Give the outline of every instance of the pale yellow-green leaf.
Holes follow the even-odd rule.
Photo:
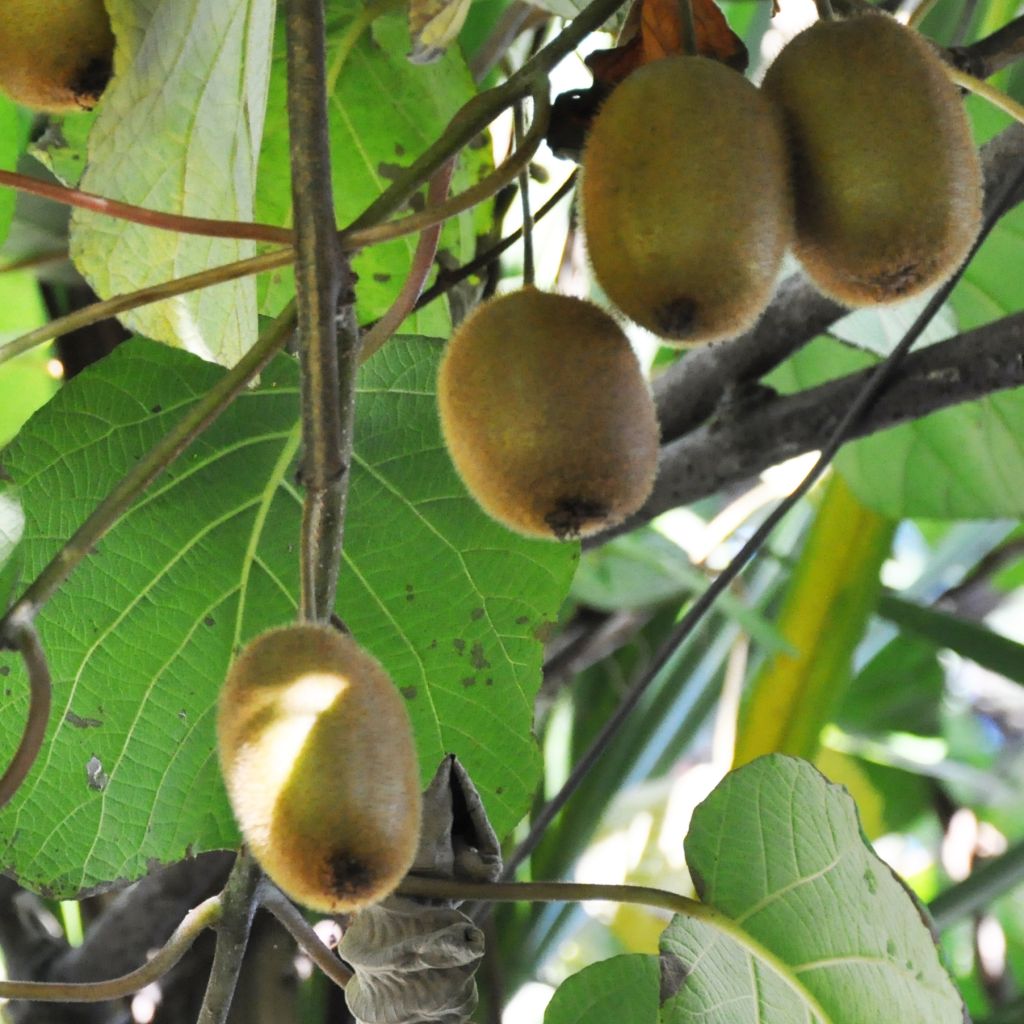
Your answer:
[[[232,220],[251,220],[257,159],[262,135],[274,18],[274,0],[111,0],[109,7],[118,42],[115,78],[104,96],[88,145],[88,165],[81,182],[82,189],[161,211]],[[254,255],[253,243],[199,237],[135,225],[85,212],[76,212],[72,225],[72,253],[76,264],[102,298]],[[225,364],[234,363],[256,338],[255,282],[244,279],[142,308],[125,316],[127,325],[143,334]]]

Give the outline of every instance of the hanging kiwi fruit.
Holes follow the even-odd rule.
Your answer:
[[[612,302],[631,319],[671,342],[698,343],[734,336],[752,325],[769,300],[793,229],[788,164],[780,119],[772,104],[739,72],[715,60],[697,56],[673,56],[641,66],[614,89],[594,120],[585,145],[582,164],[582,211],[589,256],[596,278]]]
[[[527,288],[482,303],[455,331],[440,366],[437,391],[442,429],[451,457],[470,493],[488,514],[511,529],[528,536],[565,540],[592,534],[622,521],[641,506],[652,488],[657,465],[659,434],[653,401],[627,337],[612,317],[590,302]]]
[[[350,912],[381,900],[397,886],[412,864],[419,841],[421,802],[417,757],[410,722],[402,697],[381,665],[350,637],[321,625],[295,625],[266,632],[249,643],[233,663],[220,696],[217,726],[220,763],[230,802],[244,840],[268,876],[290,897],[307,907],[327,913]]]
[[[762,89],[783,111],[792,156],[796,207],[795,252],[820,290],[853,307],[903,299],[946,279],[966,257],[981,225],[982,172],[958,92],[944,72],[941,59],[928,41],[880,11],[840,21],[819,21],[793,39],[769,68]]]
[[[33,109],[56,113],[91,109],[97,102],[111,75],[115,41],[103,0],[3,0],[3,11],[0,17],[0,89],[16,102]]]

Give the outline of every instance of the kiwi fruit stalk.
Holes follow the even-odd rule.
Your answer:
[[[18,103],[34,109],[56,113],[91,109],[97,102],[111,75],[115,41],[103,0],[3,0],[0,22],[0,89]]]
[[[947,279],[965,258],[981,225],[982,173],[960,98],[934,49],[916,33],[883,13],[868,13],[843,21],[820,21],[794,38],[783,50],[766,75],[762,89],[783,111],[793,158],[796,205],[796,252],[810,277],[823,292],[850,306],[884,303],[904,298]]]
[[[608,297],[630,318],[667,340],[683,343],[707,342],[735,335],[752,325],[769,300],[793,229],[787,153],[777,111],[741,73],[706,57],[682,56],[658,60],[639,68],[614,89],[594,120],[585,144],[582,165],[582,205],[584,229],[594,274]]]
[[[438,374],[438,399],[443,434],[454,464],[473,497],[488,514],[511,529],[527,536],[565,540],[594,533],[617,523],[640,507],[652,488],[657,465],[659,434],[653,401],[627,337],[609,315],[591,303],[527,288],[482,303],[458,328],[448,346]]]
[[[267,875],[290,897],[307,907],[327,913],[351,912],[381,900],[394,889],[411,866],[419,841],[421,802],[417,756],[405,703],[382,666],[350,637],[321,625],[296,625],[266,632],[249,643],[232,665],[220,697],[217,726],[220,763],[228,795],[243,838]]]

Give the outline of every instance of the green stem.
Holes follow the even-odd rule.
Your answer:
[[[944,67],[947,75],[952,82],[983,98],[1018,122],[1024,125],[1024,106],[1000,90],[979,79],[946,63]]]
[[[399,894],[424,898],[502,902],[571,902],[604,901],[637,904],[656,908],[699,921],[737,944],[754,958],[768,966],[824,1024],[831,1024],[832,1018],[794,975],[790,967],[755,939],[733,920],[712,907],[671,891],[635,885],[609,885],[543,881],[531,882],[475,882],[408,875],[397,889]]]
[[[101,1002],[125,997],[155,982],[170,970],[191,947],[200,933],[219,922],[222,912],[222,898],[219,894],[208,899],[189,912],[164,946],[141,967],[121,977],[100,982],[78,983],[57,983],[22,981],[0,981],[0,998],[11,1000],[28,1000],[48,1002]]]
[[[195,290],[287,265],[294,259],[294,250],[290,248],[276,250],[243,260],[205,270],[185,277],[168,280],[130,293],[94,303],[52,321],[19,337],[0,347],[0,365],[45,342],[106,319],[143,306]]]

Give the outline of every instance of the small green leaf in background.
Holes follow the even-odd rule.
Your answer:
[[[941,648],[948,648],[988,669],[1016,682],[1024,685],[1024,646],[985,627],[947,613],[918,605],[886,594],[879,602],[879,614],[904,630],[914,633]]]
[[[48,370],[51,351],[50,346],[42,346],[0,364],[0,449],[10,441],[33,412],[46,402],[57,391],[58,383]],[[0,272],[0,345],[47,322],[48,317],[36,278],[28,271]],[[4,459],[0,452],[0,465]]]
[[[695,811],[685,845],[687,862],[701,900],[731,919],[729,928],[717,929],[703,920],[676,915],[662,939],[662,1024],[687,1024],[697,1018],[705,1024],[867,1024],[898,1021],[902,1024],[963,1024],[964,1006],[940,960],[922,908],[864,840],[850,796],[804,761],[772,754],[730,773]]]
[[[81,189],[166,212],[235,220],[252,220],[256,169],[263,128],[274,18],[274,0],[192,0],[188,3],[114,0],[109,7],[118,42],[117,74],[103,98],[88,142],[88,165],[81,179]],[[101,297],[108,297],[255,255],[254,243],[201,237],[154,229],[78,210],[72,218],[71,250],[76,265]],[[251,346],[256,336],[256,291],[253,279],[242,279],[145,307],[125,315],[124,322],[145,335],[230,366]]]
[[[613,957],[590,966],[567,979],[554,994],[544,1016],[544,1024],[656,1024],[658,1012],[659,966],[657,957],[635,954],[628,954]]]
[[[847,444],[837,456],[836,465],[860,500],[883,515],[893,519],[916,517],[943,519],[1017,517],[1024,513],[1024,389],[1018,388],[937,412],[916,421]],[[796,354],[769,377],[768,381],[787,394],[864,368],[877,361],[872,357],[829,339],[819,339]]]
[[[54,677],[54,709],[43,754],[0,820],[0,865],[27,887],[62,897],[142,876],[156,865],[238,842],[216,764],[213,722],[215,700],[233,651],[254,634],[297,618],[301,496],[294,483],[299,437],[297,364],[281,356],[140,499],[45,607],[37,621]],[[352,632],[387,668],[408,703],[425,783],[445,753],[456,752],[471,773],[499,836],[509,831],[530,805],[541,763],[530,731],[545,629],[556,617],[578,557],[578,545],[523,540],[489,520],[466,494],[443,447],[433,390],[441,343],[421,338],[395,338],[361,369],[359,381],[353,465],[337,611]],[[23,578],[32,578],[114,484],[224,372],[182,351],[135,339],[77,377],[31,420],[5,455],[5,468],[19,489],[26,516]],[[11,676],[0,695],[0,760],[15,747],[26,709],[21,660],[7,652],[0,659]]]
[[[0,93],[0,169],[14,171],[26,144],[28,132],[28,120],[18,106]],[[4,186],[0,190],[0,246],[7,237],[13,217],[16,198],[16,191]]]
[[[368,24],[362,15],[371,11],[359,0],[345,0],[332,5],[328,25],[327,54],[333,191],[338,224],[348,224],[367,208],[395,177],[439,137],[455,112],[477,92],[457,47],[452,47],[435,63],[415,66],[405,57],[410,48],[406,13],[379,15]],[[280,44],[275,50],[267,113],[267,124],[260,160],[256,211],[259,220],[285,226],[292,223],[286,97],[285,54]],[[352,262],[358,275],[357,310],[361,323],[381,317],[393,301],[407,276],[418,236],[412,235],[362,250]],[[472,211],[447,221],[438,246],[460,262],[473,256],[475,237]],[[293,273],[288,268],[261,277],[260,312],[275,316],[294,293]],[[490,144],[470,146],[460,154],[451,191],[460,192],[478,180],[490,159]],[[444,302],[434,302],[406,321],[405,331],[446,338],[451,328]]]

